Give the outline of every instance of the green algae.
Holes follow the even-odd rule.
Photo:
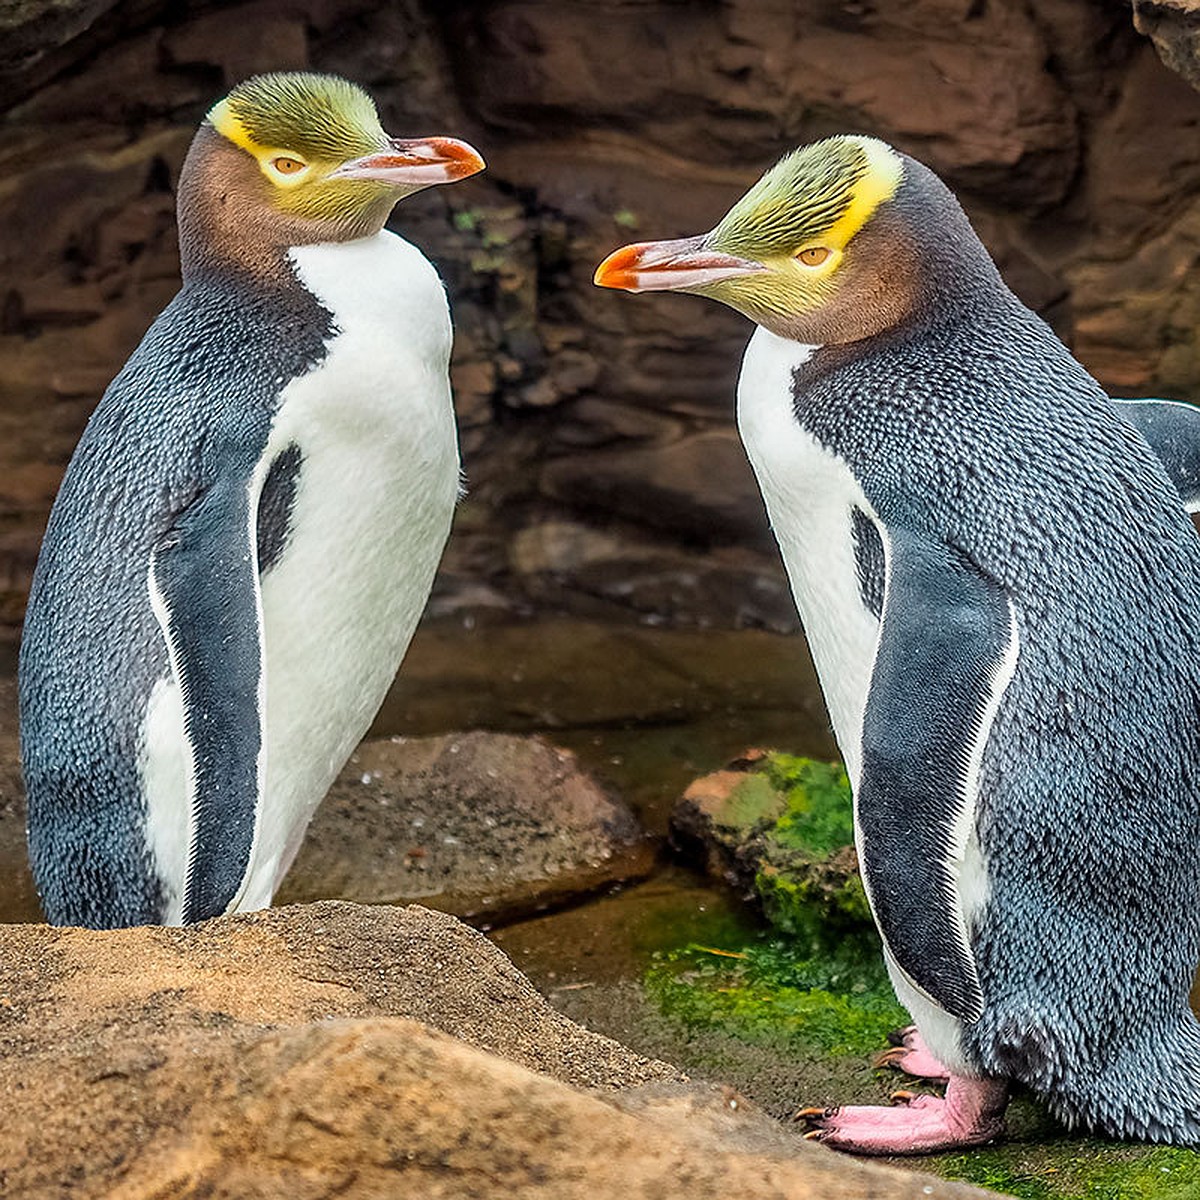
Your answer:
[[[908,1019],[892,993],[852,850],[853,822],[849,783],[842,765],[778,753],[767,754],[726,796],[713,816],[715,827],[736,833],[743,857],[757,864],[751,882],[773,932],[750,941],[720,945],[690,943],[658,955],[645,976],[645,988],[661,1011],[693,1030],[717,1031],[749,1040],[791,1043],[837,1056],[865,1054],[884,1046],[888,1032]]]
[[[967,1154],[931,1158],[923,1165],[938,1174],[1026,1200],[1196,1200],[1200,1195],[1200,1153],[1173,1147],[1151,1147],[1108,1142],[1097,1139],[1053,1137],[1049,1140],[1039,1143],[1014,1143],[981,1149]]]
[[[850,783],[842,764],[773,752],[729,797],[729,815],[751,818],[757,813],[770,814],[771,819],[757,830],[758,866],[752,882],[767,921],[784,933],[810,941],[826,925],[837,931],[871,928],[873,920],[851,848],[854,838]]]
[[[779,817],[781,799],[771,780],[763,774],[751,773],[738,783],[726,798],[718,820],[720,825],[729,830],[741,831],[773,828]]]
[[[798,937],[812,938],[822,925],[837,928],[868,927],[872,919],[864,888],[859,875],[815,872],[797,876],[768,864],[755,874],[754,886],[767,920],[781,931]]]
[[[717,1031],[755,1042],[788,1042],[836,1055],[868,1054],[886,1043],[887,1033],[906,1019],[878,965],[841,958],[800,958],[793,943],[771,941],[730,950],[693,944],[660,956],[645,975],[646,990],[661,1011],[691,1030]]]
[[[882,965],[878,944],[868,937],[843,939],[835,950],[821,937],[806,943],[767,935],[732,947],[692,944],[658,955],[645,975],[644,985],[659,1009],[691,1030],[715,1031],[755,1042],[787,1043],[837,1056],[867,1054],[884,1046],[888,1032],[906,1020],[906,1014],[896,1001]]]
[[[849,779],[842,765],[779,753],[766,755],[763,777],[773,789],[784,794],[785,810],[770,832],[770,837],[781,849],[825,856],[854,842],[852,803]]]

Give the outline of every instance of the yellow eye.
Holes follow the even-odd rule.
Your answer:
[[[285,175],[294,175],[305,169],[306,165],[305,163],[295,158],[287,156],[280,156],[273,159],[271,165],[279,173]]]
[[[825,247],[816,246],[803,249],[795,256],[807,266],[814,267],[821,265],[830,257],[831,251]]]

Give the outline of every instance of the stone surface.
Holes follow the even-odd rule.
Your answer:
[[[278,1197],[523,1197],[568,1200],[621,1195],[701,1200],[736,1194],[755,1200],[966,1199],[985,1192],[840,1158],[777,1126],[731,1091],[688,1085],[672,1067],[631,1053],[554,1013],[501,953],[455,919],[418,908],[399,910],[326,903],[220,920],[182,930],[147,928],[103,933],[15,925],[0,929],[0,953],[6,966],[0,1021],[5,1121],[0,1128],[0,1185],[10,1197]]]
[[[394,738],[364,742],[351,758],[319,810],[277,901],[335,898],[374,903],[420,902],[476,920],[511,919],[577,897],[603,886],[645,876],[653,866],[654,848],[630,811],[581,770],[574,755],[539,738],[477,732],[422,739]]]
[[[837,929],[872,929],[872,920],[857,868],[849,781],[840,763],[829,763],[752,748],[722,770],[694,780],[671,813],[671,843],[685,854],[702,862],[708,873],[757,898],[771,924],[788,934],[806,935],[815,922]]]
[[[734,380],[749,328],[739,316],[691,297],[607,295],[591,287],[593,265],[619,242],[705,230],[777,155],[801,141],[845,128],[878,134],[931,163],[955,187],[1014,288],[1048,318],[1108,387],[1128,393],[1200,394],[1196,351],[1200,96],[1161,62],[1124,7],[1085,0],[923,0],[900,6],[747,0],[704,6],[603,0],[583,6],[507,0],[436,6],[408,0],[381,7],[362,0],[232,0],[183,8],[163,0],[21,0],[4,11],[0,80],[0,626],[18,623],[43,524],[62,468],[97,397],[177,284],[171,195],[189,136],[209,104],[237,79],[253,71],[301,65],[347,73],[373,90],[388,126],[401,134],[444,129],[478,141],[490,166],[480,177],[405,200],[393,223],[432,255],[448,283],[456,319],[455,382],[470,495],[461,507],[436,598],[441,611],[597,612],[682,625],[796,627],[758,493],[732,432]],[[1193,4],[1139,2],[1137,21],[1186,70],[1194,27]]]
[[[1133,0],[1134,24],[1140,32],[1150,37],[1164,63],[1182,76],[1195,87],[1200,88],[1200,4],[1195,0]]]

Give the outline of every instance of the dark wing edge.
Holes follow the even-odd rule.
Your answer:
[[[1158,457],[1183,500],[1185,509],[1190,513],[1200,511],[1200,407],[1186,402],[1151,398],[1130,400],[1113,398],[1112,402],[1119,412],[1135,427]]]
[[[153,551],[148,574],[152,606],[166,639],[171,669],[182,698],[185,736],[191,751],[189,790],[189,847],[181,919],[187,924],[226,912],[241,894],[249,871],[264,786],[264,673],[261,598],[256,555],[256,510],[246,481],[221,479],[185,509]]]
[[[1004,589],[951,547],[905,530],[889,530],[887,587],[877,655],[864,716],[862,771],[856,800],[864,881],[875,917],[891,958],[918,990],[951,1015],[971,1023],[983,1013],[983,997],[959,888],[959,877],[974,827],[982,757],[1002,696],[1015,671],[1018,648],[1016,610]]]

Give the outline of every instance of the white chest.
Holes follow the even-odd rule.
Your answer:
[[[860,745],[863,718],[878,641],[879,623],[861,599],[854,545],[852,515],[855,507],[874,520],[874,511],[845,462],[828,451],[798,424],[793,413],[792,374],[817,348],[782,339],[761,328],[756,331],[746,351],[738,388],[738,425],[746,450],[756,475],[782,556],[847,770],[856,788],[861,769]],[[886,531],[875,519],[886,553]]]
[[[267,787],[254,870],[277,878],[298,846],[305,824],[341,765],[372,721],[399,665],[425,604],[449,529],[459,484],[457,443],[447,371],[452,332],[445,295],[434,269],[413,246],[387,232],[359,243],[305,247],[291,251],[301,279],[332,314],[338,331],[321,366],[288,385],[260,469],[293,443],[302,457],[286,549],[261,583],[266,675]]]

